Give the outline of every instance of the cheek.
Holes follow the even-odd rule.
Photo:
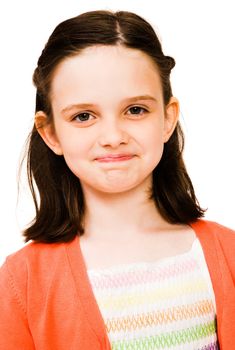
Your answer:
[[[79,135],[79,133],[77,132],[71,133],[71,131],[67,134],[65,128],[63,134],[64,135],[60,135],[60,143],[63,153],[64,158],[68,166],[72,172],[76,171],[78,169],[82,166],[83,162],[83,160],[89,158],[89,155],[91,146],[91,142],[83,135]]]
[[[146,148],[146,150],[153,150],[162,149],[164,144],[164,132],[163,123],[159,122],[152,123],[152,124],[147,127],[143,128],[140,137],[142,141],[142,143]]]
[[[59,129],[57,133],[61,147],[62,147],[63,153],[66,156],[71,156],[71,157],[75,156],[79,157],[83,155],[89,148],[89,138],[85,137],[84,133],[80,134],[75,128],[72,131],[71,128],[67,129],[66,126],[62,128]]]
[[[150,166],[150,163],[153,168],[158,164],[161,159],[163,153],[164,147],[164,138],[163,127],[159,124],[156,128],[156,125],[152,125],[152,127],[147,129],[145,135],[142,136],[142,145],[145,156],[148,163]]]
[[[69,169],[78,177],[80,177],[87,165],[87,164],[88,163],[83,161],[87,159],[87,155],[88,151],[84,146],[84,144],[81,144],[77,142],[73,142],[71,139],[70,142],[65,144],[63,151],[63,155],[66,163]]]
[[[66,146],[64,149],[64,157],[66,161],[66,162],[70,168],[73,167],[77,168],[80,165],[82,165],[83,161],[88,159],[89,150],[84,143],[74,142],[74,143],[70,140],[69,144],[66,144]]]

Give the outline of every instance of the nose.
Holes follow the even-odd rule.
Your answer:
[[[110,118],[101,123],[101,131],[99,137],[99,143],[102,147],[109,146],[113,148],[117,148],[120,144],[127,144],[129,140],[129,136],[127,130],[125,130],[124,126],[120,120]]]

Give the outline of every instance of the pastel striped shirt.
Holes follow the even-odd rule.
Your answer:
[[[218,349],[216,330],[216,308],[214,294],[207,266],[199,240],[197,238],[193,244],[191,250],[183,254],[166,258],[156,262],[144,262],[120,265],[104,269],[91,269],[87,271],[94,295],[103,317],[112,350],[122,350],[127,349],[136,350],[143,349],[150,350],[161,349],[184,350],[213,350]]]

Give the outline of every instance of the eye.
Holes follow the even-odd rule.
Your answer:
[[[78,114],[71,120],[74,120],[80,123],[82,123],[90,120],[91,114],[87,112],[83,112],[83,113]]]
[[[130,108],[129,109],[128,111],[132,112],[127,114],[141,115],[147,112],[148,112],[145,108],[138,106],[134,106]]]

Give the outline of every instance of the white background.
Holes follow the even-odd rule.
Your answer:
[[[35,95],[35,90],[30,80],[38,58],[45,43],[55,26],[63,20],[86,11],[101,9],[126,10],[135,12],[148,20],[160,36],[165,54],[172,55],[176,60],[176,66],[172,74],[173,93],[178,97],[181,103],[181,122],[186,136],[185,157],[186,164],[201,206],[209,208],[205,217],[235,229],[234,199],[235,195],[235,171],[234,162],[235,140],[234,136],[235,118],[234,104],[235,58],[234,38],[235,28],[233,1],[199,0],[195,1],[185,0],[171,0],[140,1],[136,0],[104,1],[48,1],[13,1],[9,0],[0,4],[0,46],[1,125],[0,134],[1,165],[0,178],[0,215],[1,220],[0,243],[0,263],[2,263],[7,255],[23,246],[21,231],[34,215],[33,204],[23,178],[20,199],[17,205],[17,177],[18,167],[25,140],[33,124]]]

